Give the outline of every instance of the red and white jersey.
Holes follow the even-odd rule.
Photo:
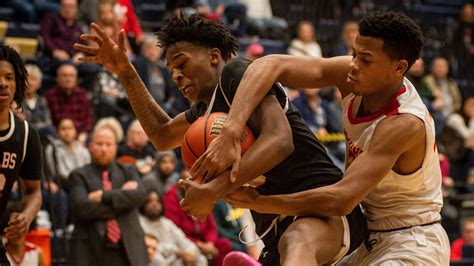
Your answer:
[[[6,248],[7,252],[7,257],[9,261],[12,266],[30,266],[39,265],[41,248],[34,244],[29,242],[25,242],[25,252],[22,258],[17,258],[10,253],[8,249],[9,248]]]
[[[441,219],[440,212],[443,203],[441,187],[442,179],[438,155],[435,140],[435,132],[434,123],[432,118],[413,85],[405,77],[403,86],[395,96],[382,110],[367,117],[356,117],[363,97],[350,94],[343,99],[345,137],[347,144],[346,169],[355,158],[369,148],[373,134],[379,122],[387,116],[407,113],[416,116],[424,122],[426,130],[426,138],[425,157],[422,167],[414,173],[407,175],[401,175],[391,170],[369,194],[362,202],[363,209],[368,221],[369,229],[376,230],[386,230],[428,223]],[[397,140],[393,140],[393,145],[398,145]]]

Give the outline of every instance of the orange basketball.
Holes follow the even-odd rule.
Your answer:
[[[186,168],[189,170],[197,159],[206,151],[211,141],[219,135],[227,118],[227,113],[217,112],[201,117],[190,126],[186,132],[181,147],[181,155]],[[251,130],[246,126],[241,137],[241,154],[244,154],[254,142],[255,138]]]

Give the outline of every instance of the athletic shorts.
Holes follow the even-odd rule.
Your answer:
[[[252,211],[252,216],[254,220],[256,232],[261,237],[269,228],[270,231],[262,237],[262,240],[265,245],[260,255],[259,262],[266,266],[273,266],[280,265],[280,256],[278,250],[278,246],[280,238],[289,226],[298,217],[292,216],[287,216],[281,219],[278,219],[275,226],[271,227],[272,222],[280,216],[268,214],[261,214]],[[342,256],[349,254],[360,246],[368,237],[368,231],[366,218],[362,213],[361,208],[358,206],[349,214],[345,216],[349,229],[349,234],[347,235],[347,230],[344,232],[346,240],[348,237],[348,243],[344,243],[346,247],[340,247],[348,251],[341,255]],[[347,245],[350,247],[347,249]]]
[[[384,266],[413,265],[449,265],[450,249],[450,243],[445,231],[439,223],[422,226],[415,226],[405,229],[386,232],[371,232],[366,245],[361,245],[357,251],[342,260],[339,265],[380,265]]]

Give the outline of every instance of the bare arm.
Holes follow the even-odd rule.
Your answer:
[[[229,171],[225,172],[206,184],[201,185],[196,182],[188,180],[180,182],[186,187],[186,195],[182,205],[183,210],[188,211],[196,216],[205,218],[212,209],[214,203],[225,195],[237,189],[248,182],[268,171],[287,157],[293,152],[293,142],[291,130],[286,117],[278,102],[274,96],[267,96],[255,111],[250,121],[250,126],[255,132],[259,132],[257,139],[251,147],[243,156],[239,176],[236,182],[232,183],[229,178]],[[208,196],[202,197],[203,193]]]
[[[42,201],[40,186],[40,180],[25,180],[21,179],[23,189],[24,188],[25,192],[22,204],[23,204],[21,213],[12,213],[8,221],[8,225],[5,229],[5,233],[8,238],[19,238],[24,236],[28,231],[30,225],[40,209]]]
[[[226,126],[231,132],[241,133],[243,127],[254,110],[271,88],[275,82],[280,82],[285,85],[295,88],[317,88],[331,86],[337,86],[341,91],[344,97],[347,93],[347,88],[346,80],[349,69],[349,65],[351,61],[351,57],[336,57],[328,59],[282,55],[272,55],[257,60],[251,64],[245,73],[240,83],[233,101],[226,124]]]
[[[389,117],[380,122],[374,133],[373,140],[368,150],[361,153],[351,164],[342,180],[332,185],[291,194],[281,195],[261,196],[254,190],[247,189],[234,195],[230,195],[227,200],[241,207],[248,207],[258,212],[302,216],[336,216],[345,215],[351,212],[353,208],[363,200],[394,166],[401,155],[412,149],[420,148],[424,144],[425,130],[423,122],[410,115],[400,115],[395,117]],[[396,145],[392,144],[394,139],[398,140]]]
[[[126,52],[125,37],[123,30],[120,32],[118,45],[100,29],[94,22],[91,27],[98,35],[85,34],[81,35],[81,39],[91,42],[96,43],[97,47],[90,45],[84,45],[76,43],[74,47],[88,56],[80,58],[80,61],[100,64],[110,71],[118,75],[120,81],[127,93],[129,100],[136,115],[145,131],[154,145],[159,150],[168,150],[180,146],[184,134],[189,125],[183,114],[178,115],[175,119],[170,118],[154,100],[148,91],[131,63],[128,59]]]

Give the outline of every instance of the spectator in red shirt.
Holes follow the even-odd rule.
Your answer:
[[[49,89],[45,95],[51,114],[52,121],[54,126],[57,127],[60,121],[65,118],[69,118],[73,120],[79,133],[78,139],[81,143],[85,142],[88,133],[91,129],[93,124],[92,109],[91,104],[85,91],[77,86],[77,69],[73,64],[67,63],[60,66],[57,71],[57,85]]]
[[[467,254],[462,254],[462,252],[463,246],[468,244],[470,245],[474,245],[474,217],[468,217],[470,218],[466,218],[463,224],[462,235],[462,237],[457,239],[453,243],[452,242],[450,259],[454,261],[465,259]],[[472,254],[471,257],[472,259]]]
[[[212,212],[205,221],[201,221],[186,214],[180,207],[180,202],[184,197],[184,191],[176,184],[165,193],[163,199],[165,210],[165,216],[171,220],[180,228],[181,228],[188,238],[196,244],[201,251],[210,261],[209,265],[218,266],[222,265],[224,257],[232,250],[231,243],[227,238],[218,238],[218,232],[214,217]]]

